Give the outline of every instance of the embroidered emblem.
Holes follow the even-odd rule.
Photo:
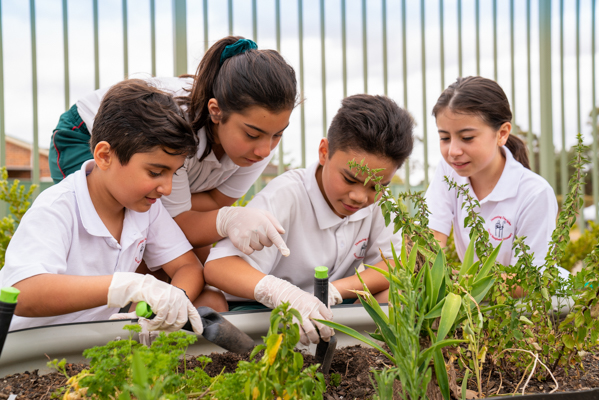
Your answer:
[[[511,231],[508,236],[504,236],[508,233],[503,231],[506,230],[509,232],[509,228],[512,226],[511,222],[502,216],[497,216],[491,219],[491,226],[493,230],[492,232],[490,227],[488,229],[489,235],[494,239],[499,241],[503,241],[511,238],[512,235]]]
[[[368,238],[364,238],[355,243],[354,247],[355,246],[359,249],[357,253],[358,254],[354,253],[354,257],[357,259],[364,259],[367,248],[368,242]]]
[[[143,259],[143,255],[145,250],[146,244],[146,237],[139,242],[137,246],[137,250],[136,254],[135,261],[137,264],[140,264]]]

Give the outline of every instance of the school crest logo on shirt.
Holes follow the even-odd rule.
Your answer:
[[[138,264],[140,264],[143,259],[143,255],[145,250],[146,244],[146,238],[144,238],[138,243],[136,253],[135,262]]]
[[[493,218],[492,217],[490,226],[488,229],[489,235],[494,239],[499,241],[503,241],[511,238],[513,233],[511,231],[512,224],[508,219],[503,216],[497,216]]]
[[[365,256],[367,248],[368,242],[368,238],[364,238],[355,243],[354,247],[355,247],[354,257],[357,259],[363,259]]]

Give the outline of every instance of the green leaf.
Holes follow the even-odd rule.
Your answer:
[[[426,298],[428,299],[429,303],[428,309],[432,309],[438,293],[438,291],[435,292],[434,290],[430,266],[429,262],[427,260],[422,267],[425,271],[425,277],[424,275],[425,282],[425,286]]]
[[[431,319],[440,317],[442,312],[442,309],[445,303],[446,299],[447,298],[444,298],[436,304],[434,308],[427,313],[424,318],[427,319]]]
[[[493,285],[495,280],[491,274],[485,278],[482,279],[474,284],[472,288],[471,295],[479,305],[481,301],[483,301],[486,295]]]
[[[408,261],[407,252],[407,248],[405,238],[406,237],[402,235],[402,246],[400,251],[401,261],[402,266],[407,270],[407,259]],[[394,259],[397,259],[397,256],[396,256],[394,247],[392,245],[392,250],[394,255]]]
[[[573,349],[575,345],[575,344],[574,340],[572,336],[568,334],[569,335],[565,335],[562,337],[562,341],[564,344],[568,349]]]
[[[502,245],[503,241],[493,250],[493,251],[490,255],[486,260],[482,267],[477,274],[474,282],[476,283],[478,281],[486,277],[490,271],[495,262]]]
[[[387,316],[385,314],[385,318],[381,318],[377,311],[367,302],[360,297],[359,299],[365,309],[371,317],[379,329],[379,330],[384,338],[385,343],[392,349],[394,349],[396,345],[396,337],[390,328]],[[382,311],[379,306],[377,301],[372,297],[377,305],[382,314]]]
[[[471,266],[459,280],[459,283],[463,285],[468,284],[466,285],[471,285],[477,270],[478,270],[480,263],[480,261],[475,261]],[[464,280],[466,276],[469,276],[468,280],[464,284]]]
[[[586,326],[582,326],[578,329],[577,336],[577,340],[578,344],[582,345],[584,342],[587,336],[588,330]]]
[[[465,253],[462,265],[458,277],[460,278],[469,270],[473,263],[474,257],[474,246],[476,239],[477,241],[477,236],[472,238],[469,244]]]
[[[444,260],[442,251],[439,251],[436,256],[431,272],[432,286],[432,292],[430,307],[429,309],[433,309],[437,302],[439,291],[444,280]]]
[[[395,359],[379,345],[375,342],[367,337],[361,334],[352,328],[348,327],[332,321],[315,319],[317,321],[325,325],[335,329],[349,336],[361,341],[366,344],[376,349],[386,356],[389,360],[395,364]]]
[[[418,246],[415,242],[414,245],[409,255],[408,262],[408,270],[412,275],[414,272],[417,258],[418,250]]]
[[[438,348],[433,352],[434,366],[435,373],[440,390],[445,400],[450,400],[450,394],[449,381],[444,357],[440,348]]]
[[[132,373],[133,383],[142,387],[146,387],[148,385],[148,381],[147,370],[144,364],[138,351],[134,351],[132,359]]]
[[[466,342],[466,340],[452,339],[444,339],[446,340],[439,341],[434,344],[430,347],[424,351],[420,353],[417,363],[420,365],[424,361],[430,359],[433,353],[437,348],[441,348],[449,346],[453,346],[462,343]]]
[[[437,331],[437,341],[440,341],[444,339],[453,326],[458,313],[461,307],[462,298],[460,296],[453,293],[449,293],[446,298],[446,300],[441,313],[441,318],[439,323],[439,327]]]
[[[528,319],[528,318],[524,316],[520,316],[519,319],[522,322],[528,325],[533,326],[534,324],[533,322]]]
[[[577,328],[581,326],[585,323],[585,319],[583,313],[579,311],[575,314],[575,320],[574,318],[575,326]]]
[[[462,382],[461,393],[462,400],[466,400],[467,384],[468,380],[470,376],[470,370],[468,369],[467,368]]]

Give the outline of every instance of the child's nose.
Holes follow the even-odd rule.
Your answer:
[[[367,189],[368,188],[362,187],[361,188],[352,190],[349,195],[350,199],[356,203],[359,204],[363,204],[368,200],[368,196]]]
[[[172,179],[167,179],[167,180],[160,184],[157,189],[157,192],[164,196],[169,196],[172,190]]]
[[[261,140],[257,147],[256,147],[254,151],[255,155],[264,158],[268,157],[270,155],[271,147],[271,141],[269,140]]]
[[[463,150],[461,148],[459,141],[451,141],[449,144],[449,148],[448,153],[450,156],[455,157],[463,154]]]

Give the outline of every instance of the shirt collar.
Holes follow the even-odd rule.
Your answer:
[[[94,236],[105,237],[112,237],[112,236],[100,218],[94,206],[90,196],[86,177],[93,169],[96,164],[93,159],[83,163],[80,170],[75,172],[73,175],[76,199],[78,205],[78,209],[81,221],[84,227],[88,233]]]
[[[348,217],[342,218],[336,215],[330,207],[323,195],[318,185],[315,174],[320,163],[316,162],[307,169],[304,178],[304,184],[313,207],[320,229],[325,230],[340,224],[346,221],[352,222],[361,220],[365,218],[371,213],[374,205],[361,209]]]
[[[210,152],[201,162],[207,162],[215,164],[217,168],[222,166],[222,170],[227,170],[236,169],[238,166],[229,158],[227,154],[222,155],[220,161],[216,156],[212,148]],[[208,139],[207,141],[206,130],[204,126],[197,132],[198,142],[198,149],[196,155],[197,159],[200,160],[207,146]]]
[[[489,201],[498,202],[517,196],[519,185],[525,168],[521,163],[514,159],[513,155],[507,147],[503,146],[502,148],[505,154],[506,162],[501,177],[490,194],[480,202],[481,204]]]

